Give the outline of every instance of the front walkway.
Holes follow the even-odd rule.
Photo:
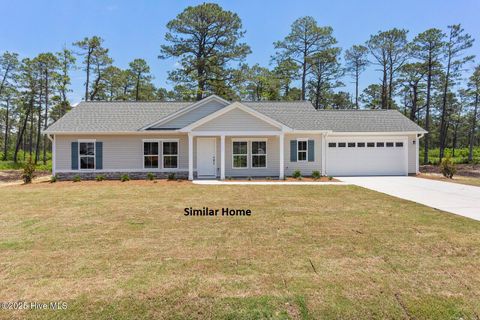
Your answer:
[[[474,219],[480,221],[480,187],[464,185],[453,183],[432,180],[413,177],[406,177],[347,177],[337,178],[342,181],[380,192],[400,198],[412,201],[445,211]]]
[[[210,180],[195,180],[191,183],[202,185],[320,185],[318,186],[325,185],[350,185],[350,183],[342,182],[317,182],[309,181],[311,182],[306,181],[302,182],[302,181],[297,182],[291,181],[232,181]]]

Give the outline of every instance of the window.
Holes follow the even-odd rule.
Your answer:
[[[251,164],[252,168],[266,168],[266,141],[252,141],[251,144]]]
[[[377,142],[376,145],[378,147],[384,147],[384,142]]]
[[[248,145],[247,141],[233,141],[233,148],[232,152],[233,160],[233,168],[247,168],[248,162],[247,160],[248,156]]]
[[[298,140],[297,143],[297,161],[307,161],[308,142],[307,140]]]
[[[144,142],[144,168],[158,168],[158,163],[159,153],[158,142]]]
[[[87,170],[94,170],[95,168],[95,142],[79,142],[79,151],[80,169]]]
[[[328,147],[330,147],[333,148],[331,147],[335,148],[336,147],[336,143],[334,142],[330,142],[329,144],[328,142]]]
[[[338,143],[338,147],[346,147],[346,143],[345,143],[341,142],[343,143]]]
[[[374,147],[375,145],[375,143],[373,142],[367,142],[367,147]]]
[[[348,147],[355,147],[355,143],[351,142],[349,142],[348,145]]]
[[[358,144],[357,142],[357,147],[365,147],[365,143],[363,142],[359,142]]]
[[[167,142],[163,142],[163,168],[178,168],[178,142],[166,141]]]
[[[397,147],[403,147],[403,142],[396,142],[395,145]]]
[[[394,145],[394,143],[392,142],[387,142],[386,145],[386,147],[393,147]]]

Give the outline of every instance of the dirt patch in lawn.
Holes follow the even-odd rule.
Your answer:
[[[0,170],[0,184],[3,183],[8,183],[12,182],[19,181],[22,179],[22,175],[23,171],[21,170]],[[51,173],[47,171],[39,171],[34,174],[38,177],[42,177],[50,175]]]
[[[462,176],[480,178],[480,165],[470,164],[457,164],[456,166],[457,170],[457,174],[458,176]],[[423,173],[432,173],[441,174],[440,170],[440,166],[432,165],[423,165],[421,166],[420,167],[420,172]]]

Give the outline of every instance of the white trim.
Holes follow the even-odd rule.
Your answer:
[[[325,133],[321,135],[321,169],[322,175],[327,175],[326,168],[326,135]]]
[[[221,180],[225,180],[225,135],[221,135],[220,147],[221,151],[220,173],[220,178]]]
[[[291,129],[283,124],[244,105],[239,102],[234,102],[228,106],[221,109],[213,113],[190,124],[179,130],[181,132],[188,132],[230,111],[237,108],[258,118],[278,128],[283,131],[290,131]]]
[[[170,135],[176,135],[184,133],[177,130],[149,130],[147,131],[108,131],[110,132],[94,131],[89,132],[87,131],[77,132],[73,131],[69,132],[70,131],[51,131],[45,132],[45,134],[68,135],[66,136],[85,135],[141,135]]]
[[[170,140],[162,140],[162,169],[178,169],[180,158],[179,160],[180,148],[180,144],[177,138],[177,141],[174,141],[174,139]],[[177,144],[177,151],[176,155],[165,155],[164,150],[164,143],[172,143],[170,142],[176,142]],[[164,165],[164,160],[165,156],[169,156],[171,157],[176,156],[177,160],[177,164],[175,168],[165,168]]]
[[[232,132],[224,131],[196,131],[192,132],[188,132],[194,136],[220,136],[222,135],[234,137],[243,136],[247,137],[256,136],[279,136],[283,133],[280,131],[230,131]]]
[[[307,162],[308,162],[308,142],[309,138],[298,138],[296,139],[297,147],[297,162],[302,162],[300,163]],[[304,151],[299,151],[299,147],[298,146],[299,142],[306,142],[306,150]],[[305,160],[299,160],[299,152],[305,152],[306,155]]]
[[[198,101],[187,107],[179,110],[155,122],[143,127],[138,130],[142,131],[147,129],[167,122],[196,109],[202,105],[203,105],[211,101],[211,100],[215,100],[219,102],[225,106],[229,104],[230,104],[230,102],[216,95],[211,95],[199,101]]]
[[[416,167],[415,171],[417,175],[418,174],[420,173],[419,168],[419,137],[417,134],[415,137],[415,145],[416,143],[415,149]]]
[[[49,136],[51,135],[47,134],[47,138],[51,141],[52,145],[52,176],[55,176],[56,160],[56,142],[55,135]]]
[[[280,149],[279,147],[280,159],[280,166],[279,179],[284,179],[285,175],[284,174],[285,165],[284,164],[284,160],[285,156],[284,151],[284,136],[286,136],[282,133],[279,137]]]
[[[78,166],[78,171],[87,172],[97,171],[96,170],[97,167],[96,162],[96,139],[77,139],[77,144]],[[89,155],[85,155],[81,156],[80,153],[80,144],[82,143],[93,143],[94,147],[94,154],[93,156]],[[94,168],[92,169],[82,169],[81,166],[81,157],[93,157],[94,161]]]
[[[189,180],[193,180],[193,134],[192,136],[189,132],[188,137],[188,178]]]

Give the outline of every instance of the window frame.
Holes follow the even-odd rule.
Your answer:
[[[395,142],[395,147],[402,148],[404,147],[404,143],[402,142]]]
[[[144,139],[142,142],[142,151],[143,165],[143,169],[160,169],[160,156],[161,152],[160,145],[161,145],[159,140],[155,139]],[[158,145],[158,154],[156,155],[145,155],[145,143],[157,143]],[[157,167],[146,168],[145,165],[145,157],[147,156],[157,156]]]
[[[350,148],[355,148],[356,146],[356,142],[347,142],[347,147]]]
[[[247,139],[232,139],[232,160],[231,158],[232,169],[240,170],[244,170],[249,168],[249,156],[250,152],[249,147],[249,140]],[[246,154],[235,154],[234,151],[234,144],[237,142],[245,142],[247,147]],[[244,167],[236,167],[234,162],[235,156],[246,156],[246,166]]]
[[[97,166],[96,165],[96,139],[79,139],[78,141],[77,139],[78,147],[77,153],[78,157],[78,170],[83,171],[95,171]],[[93,143],[94,149],[94,154],[92,155],[81,155],[80,152],[81,147],[81,143]],[[93,169],[82,169],[81,166],[81,159],[82,157],[86,157],[93,158],[94,162],[94,166]]]
[[[166,139],[168,140],[162,140],[161,143],[162,147],[161,152],[162,156],[162,169],[169,170],[178,169],[179,167],[179,160],[180,148],[180,144],[178,140],[172,140]],[[165,155],[164,150],[164,143],[176,143],[177,145],[177,153],[175,154],[171,154]],[[165,168],[165,164],[164,162],[165,156],[170,157],[176,157],[177,161],[176,167],[173,167]]]
[[[179,169],[180,146],[180,139],[142,139],[142,166],[144,171],[174,171]],[[158,149],[159,154],[158,155],[159,158],[158,161],[159,164],[157,168],[145,168],[145,164],[144,145],[145,142],[156,142],[159,144]],[[164,168],[163,157],[164,156],[163,151],[163,143],[165,142],[176,142],[177,144],[177,167],[175,168]]]
[[[357,148],[365,148],[366,147],[366,143],[364,142],[357,142]]]
[[[338,148],[346,148],[347,147],[347,143],[345,142],[340,142],[336,145],[338,145]]]
[[[337,147],[337,143],[335,142],[328,142],[328,147],[331,148],[336,148]]]
[[[376,142],[376,147],[379,148],[385,147],[385,142]]]
[[[268,151],[268,146],[267,139],[253,139],[249,141],[250,148],[249,151],[247,146],[247,152],[250,151],[250,165],[251,169],[267,169],[268,165],[268,160],[267,153],[268,155],[267,149]],[[265,154],[254,154],[253,151],[253,143],[256,142],[264,142],[265,144]],[[253,164],[253,157],[255,156],[264,156],[265,158],[265,166],[259,167],[254,167]],[[233,154],[233,150],[232,148],[232,152]],[[232,158],[233,160],[233,156],[232,154]]]
[[[375,148],[375,142],[366,142],[366,147],[369,148]]]
[[[297,140],[296,138],[297,148],[297,162],[308,162],[308,138],[298,138]],[[305,150],[301,150],[300,152],[299,145],[300,142],[305,142],[306,147]],[[301,153],[305,153],[305,160],[300,160],[299,154]]]
[[[395,143],[390,141],[389,141],[385,143],[385,147],[387,148],[391,148],[395,147]],[[392,145],[389,145],[390,144]]]

